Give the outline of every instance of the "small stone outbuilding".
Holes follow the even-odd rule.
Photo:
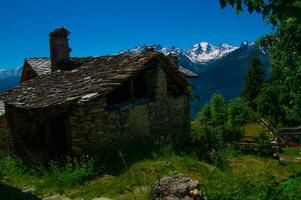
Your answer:
[[[188,85],[184,77],[190,75],[184,74],[179,70],[176,57],[164,55],[154,51],[150,48],[141,53],[130,53],[108,56],[77,58],[69,57],[70,51],[68,43],[69,32],[63,27],[50,33],[50,42],[51,58],[35,58],[25,59],[21,81],[20,85],[1,94],[0,98],[4,101],[7,121],[13,148],[18,154],[35,158],[47,158],[66,154],[79,155],[84,153],[97,152],[116,141],[122,142],[121,138],[128,144],[135,145],[148,138],[169,138],[177,144],[184,144],[190,129],[190,114]]]

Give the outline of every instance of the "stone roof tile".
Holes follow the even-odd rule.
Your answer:
[[[166,57],[158,52],[152,52],[154,53],[142,54],[122,54],[111,56],[94,57],[84,58],[75,58],[71,59],[76,67],[73,70],[57,71],[49,73],[45,69],[40,71],[42,74],[33,79],[27,81],[18,86],[7,91],[1,94],[0,97],[5,103],[18,107],[27,108],[39,108],[62,104],[68,101],[80,100],[81,98],[86,99],[91,93],[94,96],[104,96],[135,74],[144,69],[151,66],[157,60]],[[38,63],[43,66],[49,66],[46,58],[27,60],[37,69],[42,68]],[[182,80],[180,76],[176,73],[171,75],[178,80]],[[183,84],[187,84],[184,79]]]

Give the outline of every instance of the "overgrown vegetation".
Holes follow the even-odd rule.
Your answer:
[[[49,189],[53,192],[62,193],[68,188],[83,184],[85,181],[90,180],[99,175],[99,167],[94,166],[94,159],[87,157],[83,157],[79,159],[73,158],[67,158],[62,162],[50,162],[48,166],[41,165],[37,166],[29,166],[24,163],[21,159],[11,154],[5,153],[0,154],[0,181],[9,184],[16,185],[22,188],[28,186],[33,186],[37,188],[38,194],[47,194]]]
[[[37,170],[30,169],[17,158],[10,155],[2,155],[0,165],[2,177],[1,181],[6,184],[19,188],[32,187],[35,195],[45,196],[57,193],[63,193],[71,198],[76,198],[91,199],[97,197],[106,197],[114,199],[147,199],[153,182],[164,176],[173,175],[179,173],[187,174],[200,182],[202,190],[208,199],[219,200],[227,199],[230,200],[238,199],[242,200],[247,199],[282,199],[291,200],[300,199],[301,189],[301,177],[297,174],[301,172],[301,168],[299,164],[289,163],[281,163],[272,159],[241,155],[236,154],[232,148],[227,148],[218,154],[214,165],[210,165],[198,159],[197,155],[179,155],[175,154],[171,146],[167,145],[154,154],[152,158],[144,160],[138,161],[116,175],[103,174],[98,177],[95,171],[96,166],[93,166],[93,159],[86,158],[85,162],[70,160],[62,166],[58,165],[52,167]],[[89,173],[89,179],[86,178]]]
[[[197,152],[200,157],[206,157],[210,159],[210,153],[215,151],[218,152],[225,149],[230,145],[234,145],[241,141],[244,135],[245,131],[245,125],[256,118],[255,114],[243,100],[239,98],[233,100],[228,103],[226,103],[223,97],[219,94],[214,94],[211,99],[210,102],[203,106],[198,114],[198,118],[192,123],[192,140],[195,152]]]
[[[255,58],[253,58],[251,62],[251,65],[248,71],[245,79],[245,83],[242,92],[242,97],[255,112],[257,110],[257,106],[256,99],[259,94],[263,84],[265,80],[264,74],[264,70],[261,63],[259,59]]]
[[[250,0],[246,1],[236,0],[219,0],[223,9],[228,4],[229,4],[236,9],[239,14],[243,9],[243,5],[245,5],[251,14],[254,10],[262,15],[265,20],[273,25],[276,31],[269,35],[265,36],[258,40],[258,44],[268,49],[271,59],[271,76],[260,89],[259,95],[256,99],[256,108],[262,116],[266,118],[274,124],[274,126],[298,126],[301,122],[301,87],[301,28],[301,2],[298,0],[271,0],[267,1],[257,0]]]

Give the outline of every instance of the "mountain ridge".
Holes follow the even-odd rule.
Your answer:
[[[15,69],[0,69],[0,92],[5,90],[11,87],[13,87],[19,84],[22,71],[22,67],[18,67]]]
[[[232,46],[226,43],[221,43],[220,45],[216,46],[209,43],[205,41],[202,41],[202,42],[194,44],[191,48],[185,49],[183,49],[173,46],[169,48],[167,47],[163,47],[159,44],[147,45],[140,45],[133,48],[121,51],[120,53],[141,53],[145,47],[149,46],[153,47],[156,51],[161,52],[167,55],[172,53],[177,55],[186,57],[193,63],[200,63],[204,64],[212,60],[218,59],[239,48],[238,46]]]

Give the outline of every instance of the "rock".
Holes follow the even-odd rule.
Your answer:
[[[199,189],[199,185],[198,181],[194,180],[188,176],[183,174],[179,174],[177,175],[163,178],[155,182],[151,193],[151,200],[206,200],[206,198],[204,197]]]
[[[71,199],[63,195],[55,195],[51,196],[45,197],[41,200],[71,200]]]
[[[35,187],[33,186],[27,186],[23,188],[23,192],[26,193],[33,193],[35,191]]]

